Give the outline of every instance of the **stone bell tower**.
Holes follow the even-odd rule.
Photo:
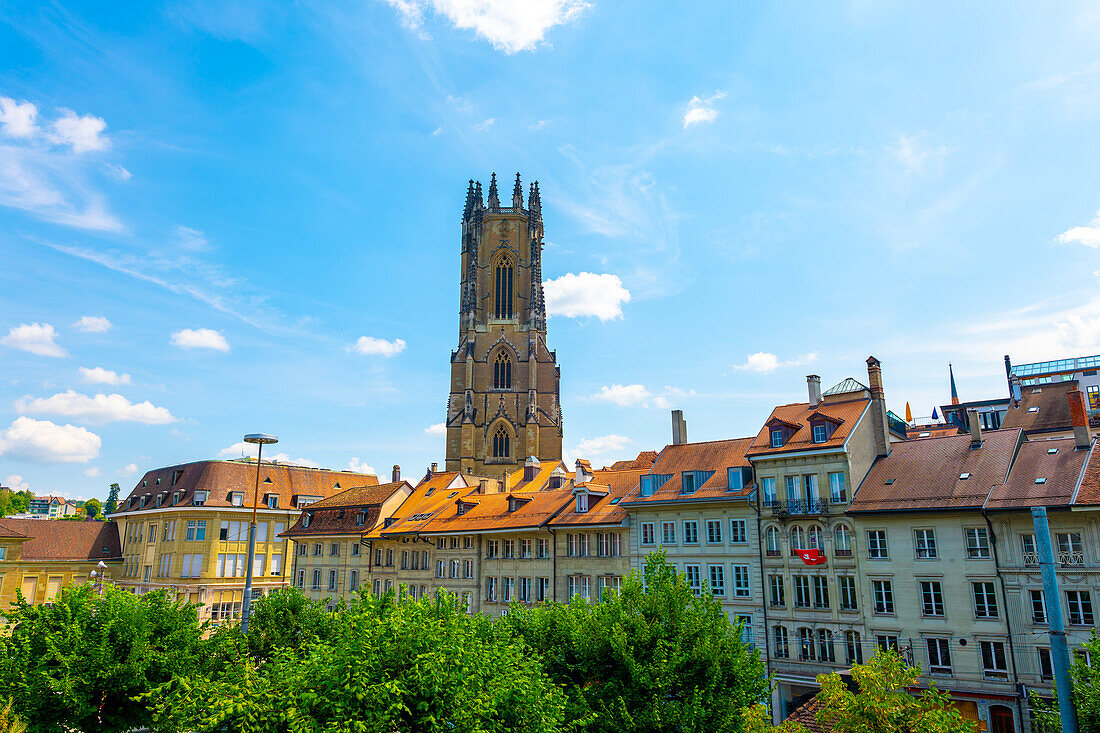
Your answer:
[[[487,201],[483,201],[481,182],[469,181],[462,223],[460,304],[458,346],[451,356],[451,381],[446,423],[446,469],[494,477],[516,470],[529,455],[544,460],[561,459],[562,419],[559,397],[560,372],[555,355],[546,345],[546,317],[541,270],[543,228],[538,183],[531,184],[525,209],[520,177],[517,173],[510,207],[501,206],[494,172],[490,181]]]

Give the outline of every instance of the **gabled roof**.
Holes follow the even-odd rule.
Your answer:
[[[388,519],[390,526],[380,526],[368,534],[368,538],[381,538],[385,534],[397,534],[421,531],[427,519],[443,511],[449,506],[453,508],[455,499],[477,492],[479,487],[474,478],[456,471],[435,472],[430,476],[425,477],[412,493]]]
[[[849,513],[892,511],[898,512],[943,509],[982,509],[992,486],[1005,482],[1016,449],[1023,437],[1020,430],[982,431],[983,442],[980,448],[971,449],[971,439],[968,434],[894,443],[889,455],[876,461],[858,488],[848,508]]]
[[[658,451],[647,450],[639,452],[636,458],[629,460],[623,460],[617,461],[612,464],[606,470],[647,469],[652,466],[658,456]]]
[[[1062,439],[1026,441],[1021,444],[1006,481],[993,487],[985,503],[986,509],[1007,509],[1037,506],[1053,507],[1070,505],[1090,454],[1090,450],[1076,450],[1074,437]]]
[[[592,482],[581,486],[590,486],[595,493],[590,494],[589,509],[586,513],[577,513],[574,501],[549,523],[553,526],[563,526],[620,524],[627,517],[627,509],[622,504],[623,499],[638,485],[640,477],[647,472],[641,468],[625,470],[602,470],[596,471]],[[601,497],[598,492],[607,492]]]
[[[538,491],[547,487],[552,473],[560,466],[567,478],[573,476],[562,461],[547,460],[540,463],[534,477],[529,481],[525,480],[525,467],[520,468],[508,474],[506,484],[507,490],[514,492]]]
[[[322,535],[365,534],[375,527],[378,521],[383,503],[401,491],[412,492],[412,487],[405,480],[377,486],[355,487],[305,507],[295,523],[280,536],[291,537]],[[357,522],[359,512],[363,512],[363,522]],[[304,520],[307,515],[311,519],[306,527]]]
[[[458,515],[455,501],[443,507],[430,518],[421,523],[417,530],[424,533],[460,533],[490,531],[509,529],[534,529],[544,525],[565,506],[573,500],[570,488],[527,492],[524,497],[532,499],[509,513],[509,495],[500,493],[476,496],[476,506],[469,508],[463,515]]]
[[[388,499],[402,487],[407,486],[411,492],[412,486],[406,481],[399,481],[383,484],[352,487],[338,493],[327,498],[309,505],[309,509],[327,508],[331,506],[338,507],[357,506],[380,505]]]
[[[119,539],[118,523],[110,521],[61,521],[0,518],[0,537],[29,537],[21,545],[21,560],[60,561],[117,561],[122,559],[121,545]]]
[[[1073,506],[1100,506],[1100,451],[1094,447],[1089,456],[1083,477],[1073,502]]]
[[[1000,427],[1007,428],[1019,428],[1029,434],[1073,429],[1068,396],[1069,392],[1079,388],[1076,380],[1064,382],[1025,386],[1021,388],[1021,401],[1017,404],[1009,404]]]
[[[621,503],[635,503],[661,501],[687,501],[705,498],[733,498],[748,495],[754,489],[751,484],[736,492],[727,491],[728,485],[727,468],[750,467],[745,453],[753,442],[753,438],[738,438],[725,440],[668,445],[661,452],[650,470],[639,475],[639,480],[646,475],[666,475],[671,476],[661,486],[655,487],[652,496],[643,497],[635,490]],[[689,495],[682,494],[682,472],[695,470],[714,471],[712,475]]]
[[[866,397],[834,402],[823,402],[814,408],[808,403],[797,403],[778,406],[773,409],[768,421],[764,424],[747,452],[749,459],[797,451],[832,449],[842,446],[859,422],[870,402]],[[808,421],[813,414],[827,417],[837,422],[837,427],[825,442],[814,443]],[[772,447],[769,426],[776,420],[797,427],[782,447]]]
[[[802,725],[809,733],[832,733],[833,728],[820,724],[817,720],[817,712],[823,708],[823,705],[819,702],[816,696],[811,698],[796,709],[785,719]]]

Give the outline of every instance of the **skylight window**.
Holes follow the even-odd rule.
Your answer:
[[[959,480],[965,480],[969,479],[971,474],[968,472],[964,472],[959,475]]]
[[[923,432],[919,433],[918,437],[923,438],[930,437],[931,433],[926,431],[927,432]]]
[[[1034,407],[1029,407],[1027,411],[1029,413],[1036,413],[1040,410],[1038,406],[1032,406]]]
[[[1048,454],[1055,454],[1059,451],[1058,450],[1057,448],[1049,448],[1047,451]]]
[[[1045,484],[1046,482],[1046,478],[1042,477],[1035,479],[1035,484]]]
[[[895,478],[890,478],[885,480],[885,485],[891,485],[895,482]]]
[[[614,497],[616,498],[611,499],[610,504],[613,505],[617,504],[620,500],[621,497]]]
[[[458,495],[459,491],[454,491],[449,494],[447,498],[449,499],[453,498]]]

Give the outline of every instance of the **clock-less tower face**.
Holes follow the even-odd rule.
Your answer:
[[[546,347],[546,322],[541,270],[542,222],[538,184],[531,184],[526,208],[518,173],[510,206],[501,207],[494,173],[490,183],[487,202],[482,199],[481,183],[470,182],[462,223],[461,288],[458,348],[452,353],[450,394],[446,423],[446,469],[495,477],[512,471],[531,455],[543,460],[560,460],[562,431],[559,398],[559,371],[554,354]]]

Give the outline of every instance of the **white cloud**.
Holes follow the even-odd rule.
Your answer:
[[[6,97],[0,97],[0,127],[5,135],[15,138],[24,138],[31,137],[37,133],[37,129],[35,121],[37,114],[37,106],[30,102],[17,102],[13,99]]]
[[[520,3],[513,0],[386,0],[401,16],[403,25],[412,30],[421,30],[428,8],[438,15],[445,17],[457,28],[472,31],[489,42],[496,48],[508,54],[536,48],[551,28],[575,20],[591,5],[583,0],[526,0]]]
[[[209,243],[204,233],[200,230],[184,226],[178,226],[176,232],[179,246],[192,251],[204,250],[209,248]]]
[[[687,397],[692,397],[696,396],[696,390],[686,390],[671,386],[666,386],[663,394],[655,397],[652,401],[652,406],[661,409],[669,409],[673,407],[675,401]]]
[[[119,474],[125,476],[131,476],[136,474],[139,470],[138,466],[133,463],[128,464],[118,471]]]
[[[41,324],[37,323],[24,324],[11,328],[8,335],[0,339],[0,344],[42,356],[59,357],[65,357],[69,355],[65,350],[55,343],[56,332],[51,324]]]
[[[446,433],[446,424],[441,422],[432,425],[424,429],[424,433],[427,434],[437,436],[444,436]]]
[[[123,166],[109,163],[103,164],[106,175],[117,181],[123,182],[128,180],[132,177],[132,173]]]
[[[402,352],[406,346],[406,342],[399,338],[392,341],[368,336],[361,336],[356,343],[348,347],[348,351],[352,351],[366,355],[377,355],[386,358],[392,357]]]
[[[631,301],[631,295],[617,275],[582,272],[580,273],[568,273],[560,277],[543,283],[548,316],[559,315],[576,318],[588,316],[598,317],[602,322],[622,317],[622,304]]]
[[[686,128],[703,123],[711,123],[715,121],[719,113],[714,104],[726,96],[724,92],[716,91],[712,96],[706,97],[694,96],[688,103],[683,119],[683,127]]]
[[[375,468],[364,462],[361,462],[358,457],[352,457],[348,465],[350,470],[355,472],[373,475],[377,476],[378,474]]]
[[[40,421],[25,417],[20,417],[13,421],[8,429],[0,432],[0,454],[16,459],[39,463],[85,463],[97,457],[101,447],[101,438],[84,428],[71,425],[58,425],[50,421]]]
[[[91,396],[78,393],[71,389],[47,398],[33,398],[27,396],[15,401],[14,406],[17,411],[24,414],[52,414],[76,418],[96,423],[123,421],[139,422],[148,425],[166,424],[178,420],[165,408],[156,406],[148,401],[133,403],[120,394],[98,394]]]
[[[3,485],[17,492],[29,489],[29,483],[23,480],[22,475],[10,474],[3,480]]]
[[[83,382],[94,384],[104,384],[113,386],[124,385],[132,385],[132,379],[130,374],[121,374],[100,367],[90,368],[80,367],[79,370],[83,378]]]
[[[241,441],[221,450],[217,453],[221,457],[234,458],[241,457],[256,458],[258,451],[258,445]],[[318,468],[319,464],[309,459],[303,458],[291,458],[289,454],[282,452],[273,454],[264,453],[264,462],[271,461],[314,468]]]
[[[616,433],[578,441],[574,453],[580,457],[589,456],[596,456],[623,450],[633,441],[629,438]]]
[[[481,132],[487,131],[495,122],[495,118],[487,118],[482,122],[475,125],[475,130]]]
[[[73,324],[73,327],[81,331],[91,333],[104,333],[110,330],[112,326],[111,322],[106,317],[98,316],[83,316],[78,321]]]
[[[102,135],[107,126],[103,119],[88,114],[81,116],[70,110],[63,108],[61,117],[54,121],[53,126],[52,141],[60,144],[69,145],[75,153],[80,153],[106,149],[109,145],[109,140]]]
[[[90,478],[95,478],[101,476],[101,470],[97,467],[90,467],[84,470],[83,475]]]
[[[591,400],[611,403],[624,407],[642,405],[652,396],[650,392],[644,385],[638,384],[624,385],[614,384],[609,386],[602,386],[599,393],[592,395]]]
[[[444,129],[443,126],[438,126],[432,133],[432,137],[438,136],[442,133]]]
[[[174,332],[171,337],[171,342],[178,347],[188,349],[211,349],[228,353],[230,346],[222,333],[211,329],[201,328],[199,329],[184,329]]]
[[[1092,219],[1088,226],[1076,226],[1072,227],[1058,236],[1057,241],[1062,244],[1077,243],[1093,248],[1100,247],[1100,212],[1097,212],[1097,216]]]
[[[946,156],[950,150],[945,146],[931,146],[927,144],[928,133],[922,132],[910,135],[904,133],[900,134],[897,143],[888,149],[907,172],[921,173],[933,162],[939,160]]]
[[[535,131],[541,129],[546,126],[549,122],[549,120],[538,120],[537,122],[533,123],[529,126],[529,131]]]
[[[781,362],[775,354],[767,352],[757,352],[748,356],[744,364],[736,365],[732,368],[737,370],[764,373],[769,373],[779,368],[805,365],[817,361],[817,352],[812,352]]]

